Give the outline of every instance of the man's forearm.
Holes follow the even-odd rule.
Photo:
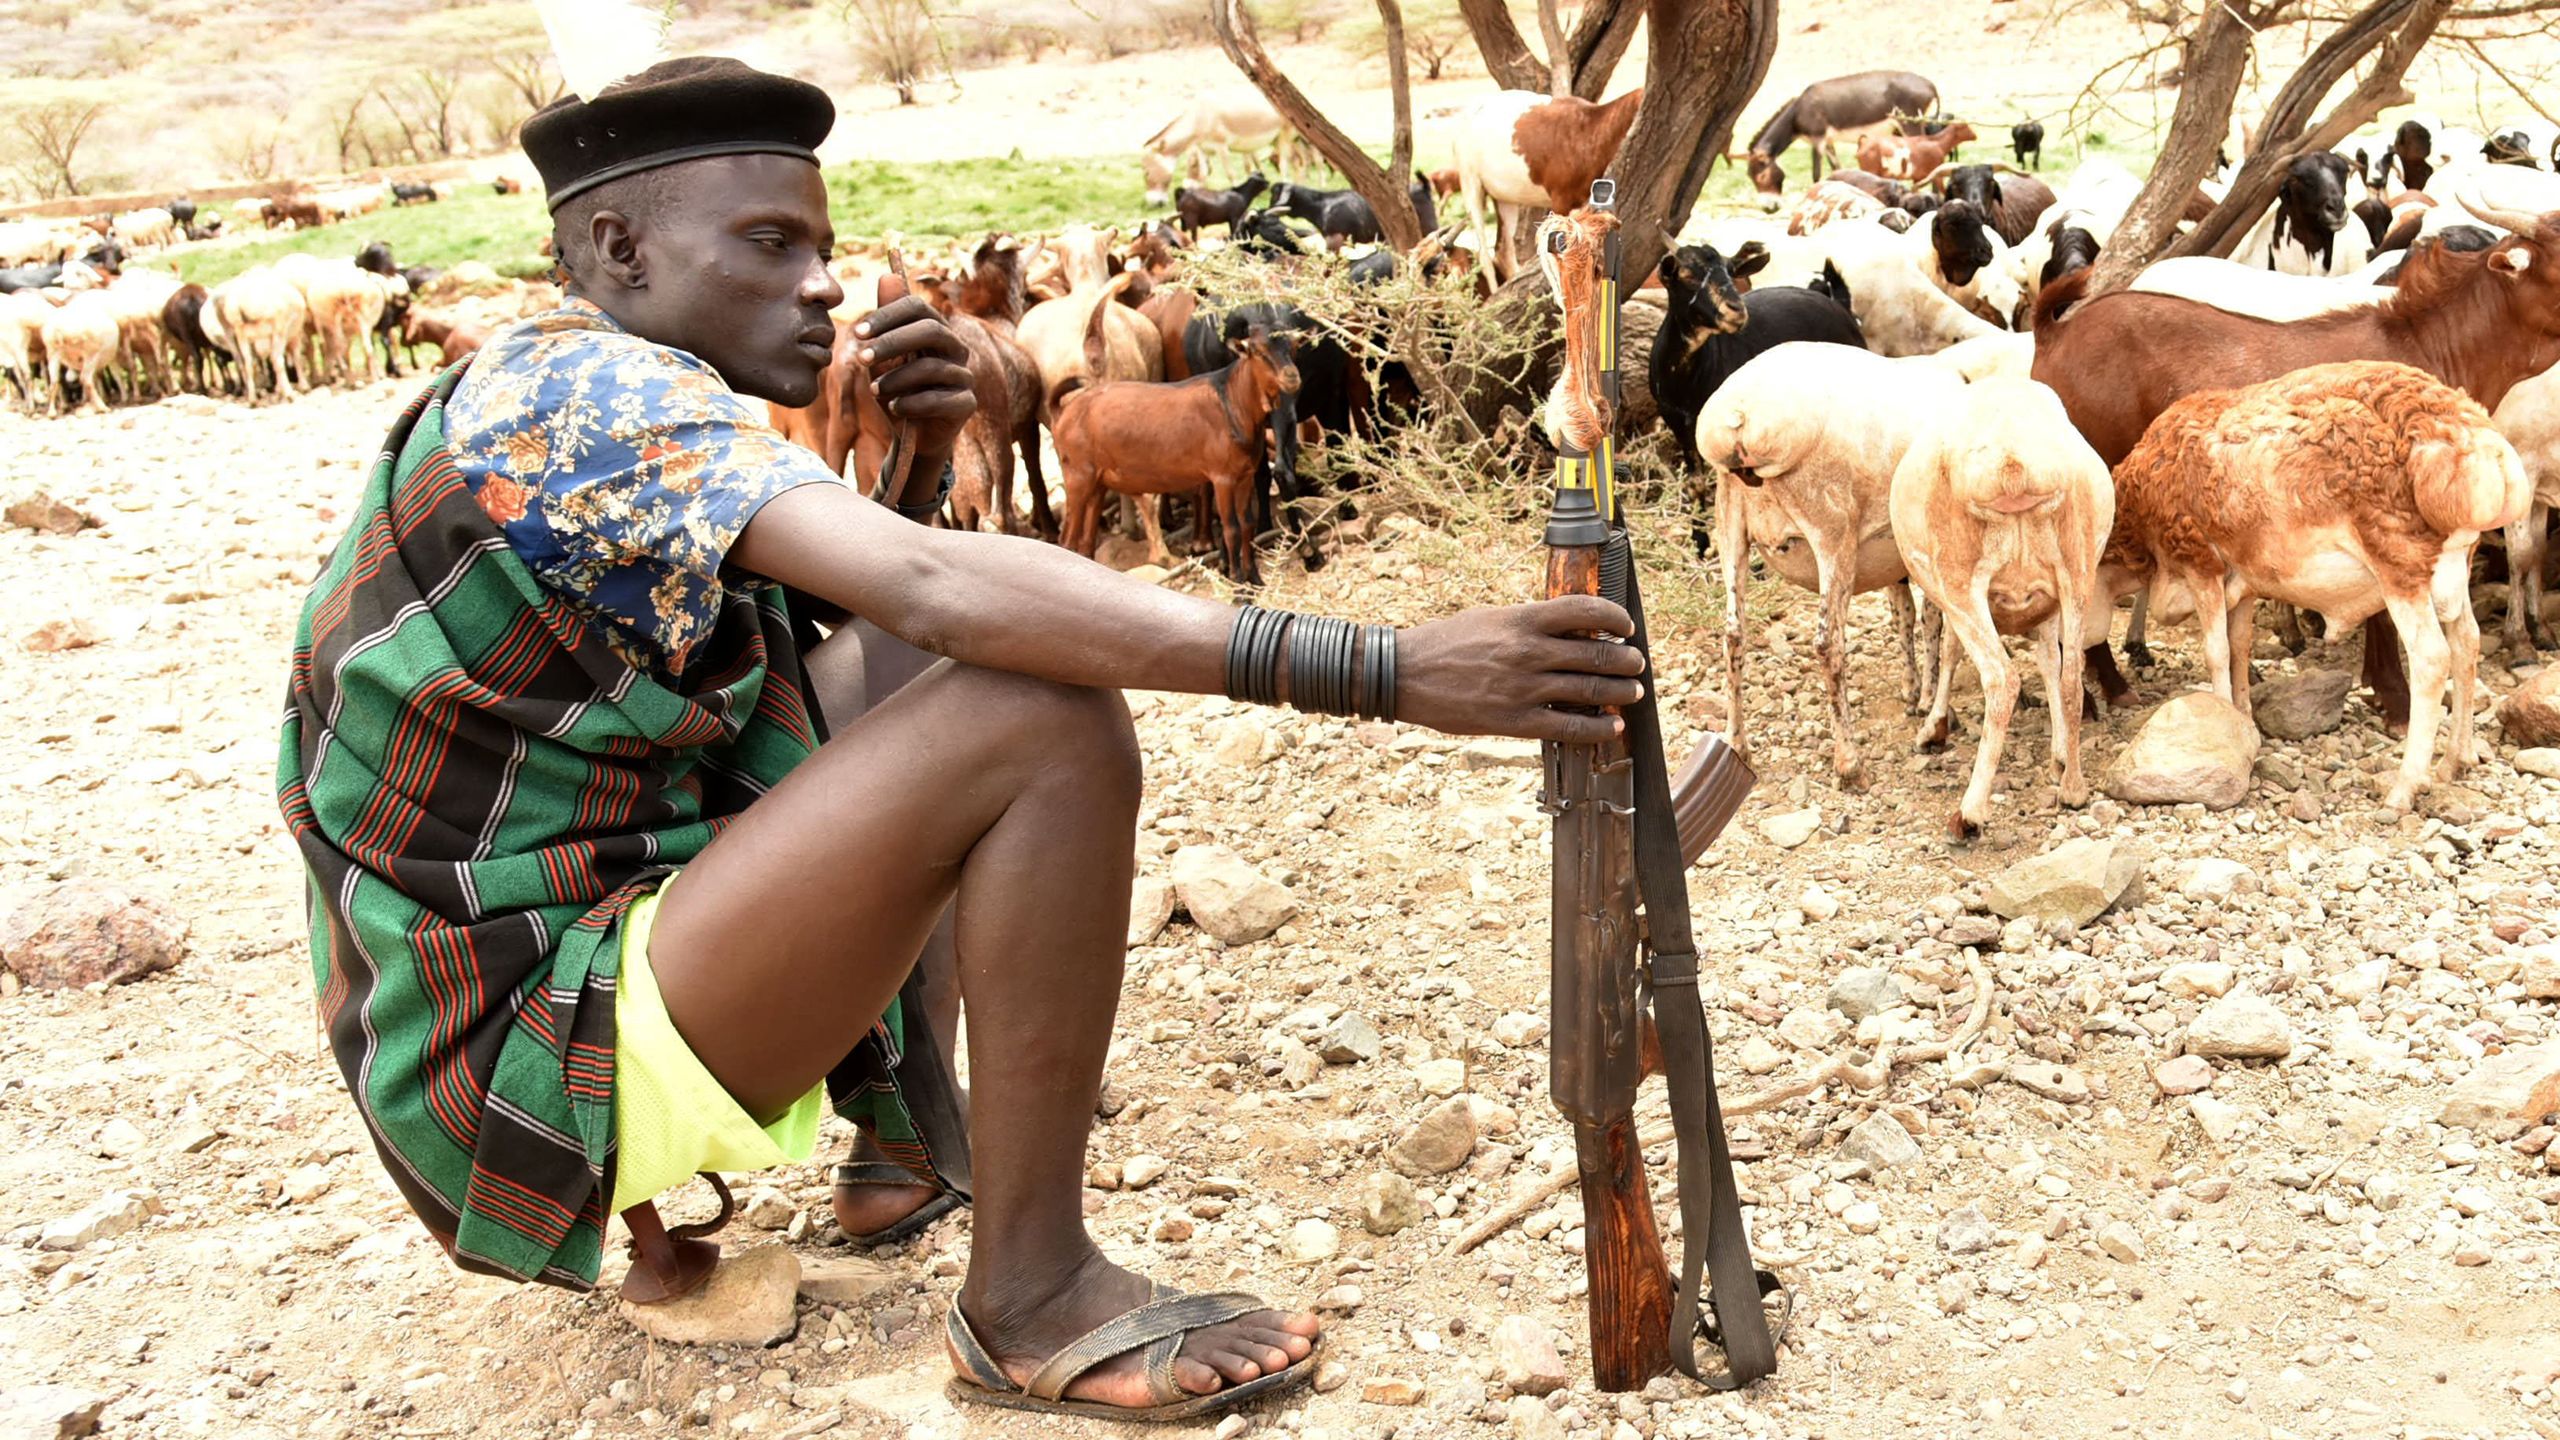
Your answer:
[[[919,451],[915,454],[899,491],[896,495],[888,497],[891,503],[902,510],[913,510],[938,501],[942,475],[952,460],[952,451],[945,450],[939,453]]]

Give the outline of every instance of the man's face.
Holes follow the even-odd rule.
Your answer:
[[[748,154],[691,161],[669,168],[663,203],[633,220],[634,242],[646,264],[646,288],[622,291],[606,306],[634,333],[687,351],[714,367],[737,392],[789,406],[805,406],[815,399],[834,335],[829,311],[844,299],[840,284],[825,266],[835,245],[823,179],[816,166],[786,155]]]

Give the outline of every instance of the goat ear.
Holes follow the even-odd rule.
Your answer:
[[[2523,275],[2531,266],[2534,256],[2533,249],[2524,245],[2515,245],[2492,250],[2487,257],[2487,265],[2493,271],[2512,279]]]
[[[1764,243],[1757,240],[1745,243],[1730,259],[1727,266],[1729,274],[1738,279],[1753,275],[1766,268],[1773,257]]]

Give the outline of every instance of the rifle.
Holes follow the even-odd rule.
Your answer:
[[[1673,787],[1665,763],[1654,673],[1648,662],[1643,699],[1626,709],[1624,738],[1594,746],[1546,744],[1543,806],[1553,817],[1551,1096],[1573,1127],[1585,1218],[1591,1352],[1599,1389],[1631,1391],[1674,1366],[1716,1388],[1738,1388],[1775,1371],[1775,1346],[1793,1302],[1774,1277],[1753,1267],[1713,1083],[1711,1049],[1698,996],[1684,870],[1737,812],[1755,777],[1721,736],[1709,735]],[[1624,606],[1635,623],[1630,643],[1645,651],[1649,641],[1614,469],[1620,246],[1612,180],[1595,181],[1588,205],[1542,228],[1539,257],[1564,311],[1566,350],[1562,433],[1546,539],[1546,594],[1599,594]],[[1684,1238],[1683,1271],[1675,1287],[1657,1232],[1632,1112],[1650,1038],[1657,1038],[1674,1117]],[[1725,1349],[1726,1369],[1703,1370],[1695,1343],[1702,1337]],[[1711,1273],[1712,1313],[1701,1314],[1701,1271]],[[1780,1318],[1772,1326],[1763,1298],[1775,1295]]]

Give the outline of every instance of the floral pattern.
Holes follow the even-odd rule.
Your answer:
[[[690,354],[631,335],[596,305],[576,298],[496,334],[475,356],[446,408],[447,443],[480,506],[540,582],[599,620],[618,655],[636,667],[663,678],[680,678],[713,631],[730,589],[759,583],[724,568],[726,553],[764,502],[804,483],[841,483],[815,454],[784,439],[770,424],[764,406],[736,394],[710,366]]]

